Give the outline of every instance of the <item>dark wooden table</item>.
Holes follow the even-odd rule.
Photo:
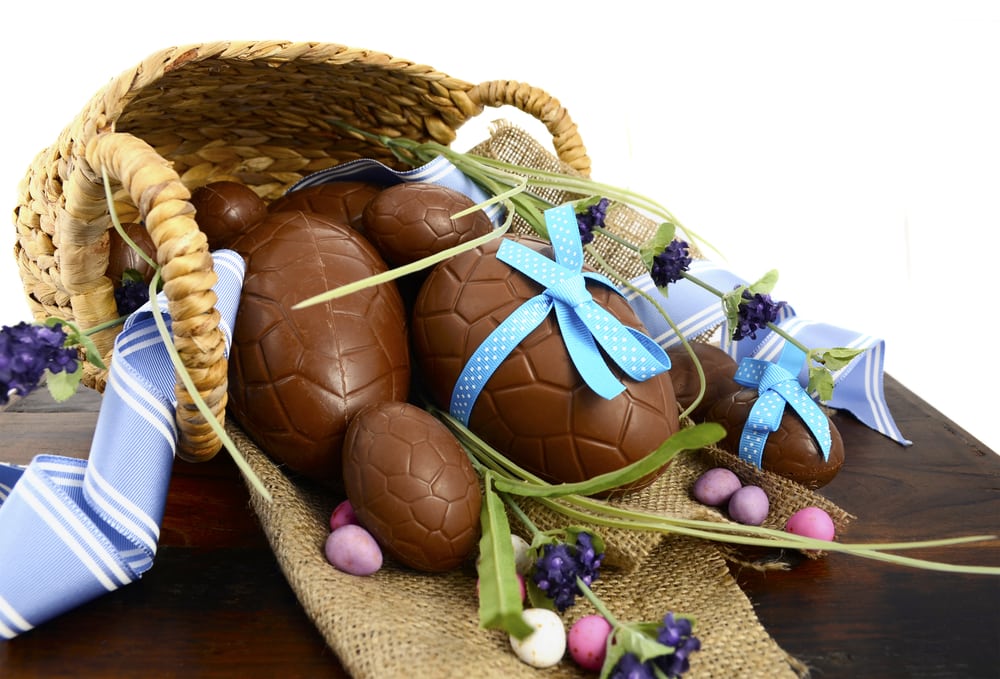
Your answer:
[[[177,462],[166,510],[159,553],[154,567],[139,581],[0,645],[0,677],[343,677],[347,676],[301,609],[278,568],[249,505],[247,493],[230,459],[222,455],[200,466]],[[779,644],[811,667],[815,679],[917,677],[1000,678],[1000,577],[927,572],[837,554],[802,562],[788,572],[763,574],[733,570],[757,609],[759,618]],[[841,413],[835,417],[847,450],[845,467],[822,493],[858,517],[843,538],[858,542],[881,542],[978,534],[1000,534],[1000,457],[891,378],[886,378],[887,399],[899,425],[915,445],[903,448]],[[86,391],[57,406],[41,391],[0,412],[0,460],[23,463],[41,451],[86,457],[100,399]],[[970,564],[1000,566],[1000,540],[953,548],[921,551],[917,556]]]

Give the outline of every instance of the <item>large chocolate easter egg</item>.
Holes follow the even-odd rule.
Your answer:
[[[620,468],[647,455],[678,430],[678,409],[668,371],[645,381],[632,380],[612,367],[626,389],[613,399],[604,399],[589,388],[569,358],[555,315],[551,313],[516,346],[487,381],[470,413],[469,428],[500,452],[525,469],[551,482],[582,481]],[[517,308],[543,291],[540,285],[496,258],[499,239],[440,263],[425,281],[413,309],[411,338],[421,380],[433,401],[441,408],[448,409],[453,388],[468,359],[488,335]],[[628,303],[614,291],[589,281],[587,286],[594,300],[627,326],[643,329]],[[551,257],[551,246],[537,239],[524,237],[521,242]],[[653,480],[649,477],[633,488]]]
[[[392,283],[371,287],[333,301],[296,310],[291,307],[309,297],[385,270],[386,266],[372,246],[353,230],[321,216],[302,212],[271,213],[232,244],[247,262],[247,272],[235,326],[230,361],[230,414],[266,453],[295,472],[335,486],[341,481],[341,450],[349,419],[364,406],[374,403],[407,399],[410,374],[405,315],[400,294]]]

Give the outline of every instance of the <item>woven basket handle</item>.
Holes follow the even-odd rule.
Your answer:
[[[559,101],[543,90],[520,82],[508,80],[485,81],[469,90],[469,97],[479,105],[496,107],[510,105],[532,116],[544,124],[551,135],[556,154],[560,160],[585,176],[590,176],[591,162],[579,133],[577,127]]]
[[[155,245],[171,321],[174,344],[199,393],[219,422],[223,422],[227,393],[227,366],[213,287],[217,279],[206,239],[196,224],[190,194],[170,165],[147,143],[126,133],[105,133],[91,139],[80,162],[75,163],[64,191],[66,202],[61,225],[63,282],[73,297],[74,311],[82,329],[118,314],[95,311],[87,299],[103,299],[113,295],[103,269],[95,272],[92,254],[111,224],[103,183],[102,170],[129,193]],[[210,460],[221,447],[221,442],[179,379],[174,389],[177,400],[178,456],[189,461]]]

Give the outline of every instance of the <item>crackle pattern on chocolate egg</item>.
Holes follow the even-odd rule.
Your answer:
[[[210,249],[228,248],[235,239],[261,221],[267,213],[267,203],[256,194],[249,186],[233,181],[224,180],[210,183],[197,188],[192,193],[190,201],[196,210],[195,218],[200,230],[206,235]]]
[[[230,363],[229,412],[264,451],[293,470],[322,482],[339,485],[341,469],[341,447],[350,417],[366,405],[387,400],[405,400],[409,389],[410,369],[405,317],[401,297],[393,284],[380,285],[322,304],[293,311],[292,306],[308,297],[385,270],[386,266],[373,247],[353,230],[317,215],[300,212],[274,212],[232,244],[247,260],[247,271],[234,331]]]
[[[286,194],[270,203],[267,209],[271,212],[295,210],[317,213],[358,230],[363,230],[362,216],[367,203],[380,192],[381,187],[375,184],[359,181],[338,181],[303,188]]]
[[[828,418],[832,442],[828,459],[824,460],[818,444],[805,424],[792,408],[786,406],[779,428],[768,435],[761,460],[761,465],[763,469],[795,481],[811,489],[817,489],[829,483],[838,473],[844,462],[844,447],[842,438],[833,422]],[[757,389],[743,388],[720,399],[710,408],[706,416],[708,420],[722,424],[726,431],[726,437],[717,445],[726,451],[738,456],[742,431],[750,411],[758,398]]]
[[[697,422],[703,421],[707,412],[717,400],[738,390],[742,387],[734,378],[737,368],[736,361],[726,352],[717,346],[702,342],[692,342],[691,346],[703,370],[705,379],[705,392],[700,402],[690,414],[691,419]],[[670,372],[677,400],[682,408],[687,409],[697,398],[701,384],[694,361],[684,346],[667,349],[671,362]]]
[[[372,533],[384,550],[405,565],[422,571],[437,572],[456,568],[473,553],[478,542],[481,492],[477,476],[463,448],[443,424],[423,409],[409,403],[387,402],[364,408],[351,420],[343,448],[343,468],[344,488],[360,523]]]
[[[474,206],[473,201],[463,194],[447,187],[429,183],[403,183],[384,189],[368,203],[364,211],[363,219],[366,234],[389,263],[397,266],[416,261],[490,232],[493,223],[481,209],[453,220],[452,215]]]
[[[678,429],[678,411],[668,371],[645,381],[634,381],[613,367],[627,389],[612,400],[604,400],[587,386],[570,360],[554,314],[550,315],[509,354],[486,384],[470,414],[469,428],[519,465],[551,482],[581,481],[620,468],[648,454]],[[543,291],[539,285],[494,257],[500,241],[494,241],[436,266],[422,288],[414,309],[411,336],[421,381],[438,407],[448,408],[453,387],[467,360],[486,337],[522,303]],[[626,325],[643,329],[628,303],[614,291],[588,281],[588,289],[595,300]],[[537,239],[525,237],[519,240],[551,257],[551,246]],[[655,475],[632,486],[647,485]]]

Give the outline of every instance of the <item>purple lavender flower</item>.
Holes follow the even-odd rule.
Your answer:
[[[673,653],[652,659],[668,677],[679,677],[688,671],[690,664],[690,655],[700,649],[700,640],[692,635],[692,623],[686,618],[676,619],[671,611],[665,616],[657,637],[657,642],[676,649]]]
[[[652,679],[657,676],[656,669],[671,679],[678,679],[690,669],[690,655],[700,649],[700,640],[692,635],[691,621],[685,618],[676,619],[672,612],[666,615],[657,633],[657,642],[675,649],[672,653],[655,657],[643,663],[635,654],[628,652],[622,655],[610,674],[610,679]]]
[[[539,589],[549,597],[560,612],[564,611],[575,603],[576,596],[583,594],[577,583],[577,577],[589,587],[598,577],[603,554],[595,551],[591,534],[582,532],[577,535],[576,544],[560,543],[549,543],[542,546],[542,554],[536,562],[532,578]]]
[[[689,254],[689,246],[686,241],[674,239],[670,242],[661,253],[653,257],[653,262],[650,273],[652,279],[658,287],[665,287],[669,284],[675,282],[681,278],[683,273],[689,269],[692,259]]]
[[[785,306],[786,302],[776,302],[767,294],[758,293],[752,294],[747,290],[743,290],[742,298],[738,308],[737,324],[733,332],[733,340],[738,341],[746,337],[756,339],[756,330],[764,328],[767,324],[777,320],[780,309]]]
[[[115,288],[114,293],[119,316],[127,316],[147,302],[149,297],[149,288],[145,281],[125,278],[121,286]]]
[[[651,662],[642,663],[635,654],[629,652],[622,655],[609,675],[609,679],[656,679],[654,671]]]
[[[54,373],[75,371],[77,367],[77,353],[75,349],[64,347],[66,336],[59,323],[51,326],[21,322],[13,326],[4,326],[0,331],[0,405],[7,404],[12,393],[26,395],[38,386],[46,370]]]
[[[583,244],[591,243],[594,237],[593,229],[597,227],[602,227],[605,221],[607,212],[610,202],[608,198],[602,198],[595,203],[588,206],[587,210],[576,214],[579,232]]]

